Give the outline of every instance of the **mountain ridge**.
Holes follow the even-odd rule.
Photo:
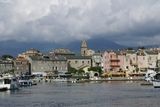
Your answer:
[[[57,43],[45,42],[20,42],[12,40],[7,40],[9,41],[1,41],[0,44],[0,55],[6,54],[10,54],[11,55],[16,56],[20,53],[24,52],[29,49],[32,48],[38,49],[39,50],[43,52],[47,52],[57,48],[67,48],[77,53],[78,52],[80,52],[81,41],[76,41],[66,44]],[[88,48],[92,49],[96,51],[101,50],[106,50],[111,49],[115,50],[116,49],[124,48],[126,47],[118,44],[117,44],[114,42],[101,38],[99,39],[91,39],[87,40],[88,46]]]

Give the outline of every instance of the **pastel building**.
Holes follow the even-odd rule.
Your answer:
[[[146,72],[147,68],[148,70],[148,64],[149,66],[148,61],[148,57],[147,53],[143,50],[139,50],[137,53],[137,60],[138,68],[140,72]]]
[[[119,61],[119,71],[125,71],[129,68],[127,68],[129,65],[129,63],[127,63],[126,59],[126,55],[127,54],[120,52],[118,53],[117,53]]]
[[[156,64],[159,69],[160,69],[160,53],[158,53],[157,62]]]
[[[137,67],[137,56],[136,52],[132,51],[121,51],[115,52],[111,51],[109,52],[105,51],[103,55],[102,60],[103,70],[106,71],[122,71],[135,72]]]
[[[158,51],[146,51],[146,52],[148,56],[148,68],[156,68],[157,67],[158,55]]]
[[[137,72],[137,66],[138,68],[137,60],[138,62],[137,55],[136,51],[132,50],[127,50],[126,53],[126,57],[125,55],[126,59],[126,64],[125,62],[126,70],[128,70],[130,72]]]
[[[100,53],[96,53],[92,55],[92,66],[95,67],[101,67],[102,65],[102,54]]]
[[[118,57],[117,53],[116,53],[112,51],[108,52],[106,50],[103,54],[102,59],[102,64],[103,62],[102,66],[103,64],[103,69],[105,72],[110,71],[118,71],[120,68],[120,59]]]

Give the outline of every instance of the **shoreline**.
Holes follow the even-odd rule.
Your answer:
[[[88,82],[97,81],[102,82],[115,81],[146,81],[142,78],[131,78],[133,79],[129,78],[113,78],[111,79],[91,79],[81,80],[77,81],[77,83],[82,82]]]

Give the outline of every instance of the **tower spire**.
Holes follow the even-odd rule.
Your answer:
[[[81,47],[82,48],[87,48],[87,44],[86,40],[82,40]]]
[[[86,40],[82,40],[81,45],[81,56],[87,56],[87,52],[88,48]]]

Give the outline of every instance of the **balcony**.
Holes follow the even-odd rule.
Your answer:
[[[118,59],[110,59],[111,62],[120,62],[120,60]]]
[[[115,64],[117,65],[114,64],[109,65],[112,67],[120,67],[120,65]]]

